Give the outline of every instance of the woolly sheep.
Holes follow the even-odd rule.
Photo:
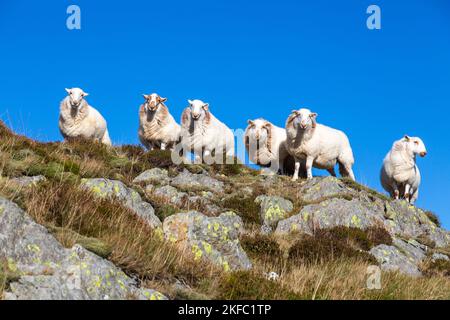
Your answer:
[[[138,135],[141,142],[147,149],[151,150],[155,148],[165,150],[166,148],[173,149],[175,145],[180,139],[181,127],[176,122],[169,112],[168,107],[163,103],[167,101],[167,98],[163,98],[154,92],[152,95],[143,95],[145,102],[140,106],[139,113],[139,124]]]
[[[308,109],[303,108],[298,110],[293,110],[286,122],[287,142],[287,147],[288,151],[295,159],[295,171],[292,180],[297,180],[301,163],[304,163],[308,180],[312,178],[312,167],[328,170],[331,175],[336,176],[334,167],[338,162],[340,175],[350,177],[353,181],[355,178],[352,169],[354,162],[352,150],[347,136],[341,131],[316,123],[317,113],[313,113]]]
[[[410,137],[405,134],[404,138],[394,142],[393,146],[384,159],[380,175],[381,184],[386,191],[395,199],[403,198],[412,204],[418,199],[419,187],[421,180],[420,170],[416,164],[416,155],[423,157],[427,154],[426,148],[422,140],[417,137]]]
[[[182,144],[184,151],[194,151],[196,161],[204,160],[207,163],[213,160],[210,157],[214,156],[216,163],[221,161],[223,154],[229,157],[234,156],[234,136],[231,130],[211,113],[209,109],[209,104],[199,100],[188,100],[189,106],[183,111],[181,119],[182,131]]]
[[[245,131],[244,137],[244,141],[247,152],[248,152],[250,161],[264,167],[269,167],[272,173],[277,173],[278,171],[282,174],[284,174],[288,171],[293,171],[294,158],[288,153],[286,145],[286,129],[278,127],[264,119],[260,118],[253,120],[248,120],[248,125]]]
[[[108,133],[106,121],[98,111],[87,103],[88,102],[84,99],[89,95],[79,88],[66,89],[68,95],[60,104],[59,128],[61,133],[65,139],[80,137],[100,142],[106,145],[111,145],[111,141]]]

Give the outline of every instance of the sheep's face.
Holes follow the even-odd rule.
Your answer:
[[[423,157],[427,155],[427,151],[425,145],[422,140],[418,137],[408,137],[410,136],[405,135],[403,139],[403,140],[407,145],[409,150],[415,155],[419,155]]]
[[[157,111],[159,106],[166,101],[167,101],[167,98],[164,98],[155,93],[149,95],[143,94],[143,96],[146,101],[144,105],[145,111],[148,112],[153,112]]]
[[[209,106],[209,104],[204,102],[200,100],[188,100],[189,104],[189,107],[191,111],[191,115],[193,120],[198,121],[196,120],[201,120],[205,115],[208,110]]]
[[[301,130],[305,130],[314,127],[315,125],[317,114],[312,112],[308,109],[303,108],[298,110],[293,110],[292,112],[294,115],[293,124],[294,128]]]
[[[78,108],[85,97],[89,95],[83,91],[83,90],[79,88],[75,88],[69,89],[65,88],[66,92],[67,92],[70,99],[70,103],[73,108]]]
[[[248,120],[247,135],[250,141],[257,142],[261,144],[262,144],[266,143],[269,135],[270,125],[266,120],[262,119],[258,119],[254,120]]]

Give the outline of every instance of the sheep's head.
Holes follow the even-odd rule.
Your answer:
[[[88,96],[88,93],[85,93],[82,89],[78,88],[73,88],[69,89],[65,88],[66,92],[67,92],[70,99],[70,103],[72,107],[77,108],[81,105],[81,103],[86,96]]]
[[[167,101],[167,98],[164,98],[155,93],[149,95],[143,94],[143,96],[146,101],[144,105],[145,111],[148,112],[153,112],[157,111],[159,106],[166,101]]]
[[[301,130],[305,130],[311,128],[315,128],[316,124],[317,113],[313,113],[308,109],[303,108],[298,110],[293,110],[290,117],[290,121],[293,123],[293,127],[296,129]]]
[[[260,118],[261,119],[252,120],[248,120],[248,125],[246,131],[246,135],[250,140],[251,141],[257,142],[261,144],[266,143],[270,134],[271,128],[271,123],[265,120]]]
[[[418,137],[411,137],[407,135],[406,134],[402,140],[407,146],[410,151],[415,155],[419,155],[423,157],[427,155],[427,151],[425,145],[422,140]]]
[[[188,100],[189,106],[191,112],[191,116],[193,120],[199,120],[204,118],[209,108],[209,104],[204,102],[200,100]]]

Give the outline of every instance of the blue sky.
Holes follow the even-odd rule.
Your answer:
[[[394,141],[406,134],[423,137],[430,155],[418,161],[423,177],[418,205],[437,212],[446,227],[450,228],[450,215],[448,203],[450,196],[450,154],[448,128],[450,117],[450,4],[447,0],[298,1],[233,0],[185,1],[129,1],[116,4],[101,0],[46,1],[0,0],[0,117],[21,133],[46,141],[61,140],[57,124],[59,103],[65,96],[64,88],[78,86],[90,93],[88,101],[106,117],[113,143],[137,143],[137,111],[142,99],[141,94],[155,92],[169,98],[167,104],[177,120],[188,99],[201,99],[210,103],[211,111],[232,128],[244,128],[248,119],[264,117],[281,127],[292,108],[308,107],[319,113],[318,121],[345,131],[349,137],[356,157],[355,174],[360,182],[381,190],[378,177],[382,160]],[[382,30],[366,29],[366,8],[371,4],[380,5],[382,12]],[[81,7],[81,30],[67,30],[66,25],[66,9],[71,3]]]

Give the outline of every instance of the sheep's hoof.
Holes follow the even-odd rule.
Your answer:
[[[293,182],[297,181],[298,179],[298,177],[294,177],[290,180]]]

